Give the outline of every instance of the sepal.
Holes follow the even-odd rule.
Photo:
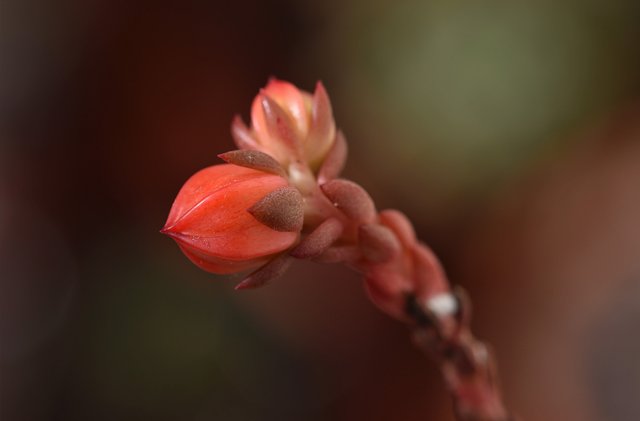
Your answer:
[[[371,222],[375,219],[376,213],[375,206],[370,196],[362,187],[355,183],[344,179],[336,179],[323,184],[321,188],[326,197],[340,210],[349,218],[355,221],[366,223]]]
[[[286,178],[286,173],[280,164],[271,156],[263,152],[256,150],[234,150],[219,155],[217,156],[228,163],[261,171],[281,176]]]
[[[288,255],[281,255],[263,266],[252,273],[241,282],[235,286],[236,290],[254,289],[262,286],[282,276],[287,270],[293,261]]]
[[[336,218],[329,218],[323,222],[301,241],[290,253],[291,256],[303,259],[317,257],[330,247],[341,235],[344,229],[343,224]]]
[[[247,211],[256,218],[259,222],[276,231],[285,232],[297,232],[302,229],[304,217],[304,204],[302,196],[296,188],[290,186],[286,186],[273,191],[257,202],[251,207]]]

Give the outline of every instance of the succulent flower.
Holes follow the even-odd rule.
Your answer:
[[[342,263],[362,273],[366,290],[372,302],[385,313],[417,328],[416,342],[439,357],[448,384],[456,398],[458,412],[472,414],[474,419],[503,420],[507,418],[494,382],[491,361],[485,348],[475,340],[468,330],[469,319],[468,306],[460,294],[452,293],[444,272],[432,251],[417,239],[413,227],[405,215],[395,210],[378,211],[372,199],[363,187],[351,181],[338,178],[348,156],[344,136],[336,129],[329,100],[323,85],[318,83],[313,94],[298,89],[288,82],[272,79],[256,97],[252,105],[250,129],[237,116],[232,123],[232,134],[239,149],[219,155],[227,164],[208,167],[196,173],[184,185],[176,197],[162,232],[172,237],[190,260],[206,271],[223,274],[254,270],[235,289],[243,289],[261,286],[285,273],[293,258],[332,263]]]
[[[309,166],[314,172],[318,171],[323,161],[336,141],[337,134],[333,118],[331,105],[325,89],[321,82],[317,83],[314,94],[300,90],[290,83],[272,78],[254,99],[251,111],[251,129],[247,128],[238,116],[232,124],[232,133],[240,149],[256,149],[271,155],[287,168],[293,163],[302,163]]]
[[[329,100],[323,85],[318,83],[313,95],[283,81],[272,79],[253,101],[250,130],[237,117],[232,124],[232,133],[240,149],[219,155],[229,164],[210,167],[197,173],[187,181],[175,200],[163,232],[171,236],[189,258],[203,270],[220,274],[235,273],[255,269],[238,287],[243,288],[259,286],[283,273],[292,258],[344,263],[363,273],[370,298],[382,310],[398,319],[407,320],[406,301],[408,296],[424,301],[446,288],[446,278],[428,248],[417,241],[410,222],[401,212],[390,210],[378,212],[371,198],[364,188],[351,181],[337,178],[346,160],[347,151],[345,139],[336,129]]]
[[[220,274],[234,273],[260,268],[260,273],[254,272],[239,287],[255,287],[281,274],[288,265],[288,253],[284,253],[299,243],[303,226],[313,229],[327,219],[327,211],[337,212],[322,192],[319,184],[337,177],[345,163],[347,151],[346,143],[341,133],[336,131],[329,100],[323,85],[318,82],[314,95],[300,90],[288,82],[273,79],[257,94],[252,107],[252,125],[250,130],[237,116],[232,125],[232,134],[239,149],[219,156],[229,164],[206,168],[189,179],[178,194],[162,232],[172,237],[191,261],[204,270]],[[344,229],[340,217],[335,219],[316,235],[320,240],[315,246],[315,252],[320,253],[324,243],[327,247],[337,240]],[[309,250],[309,241],[299,251]]]
[[[176,197],[162,232],[172,237],[190,260],[205,271],[221,274],[233,273],[256,268],[264,264],[296,243],[299,237],[303,219],[302,200],[297,190],[289,186],[287,180],[280,175],[230,164],[208,167],[194,174],[184,185]]]

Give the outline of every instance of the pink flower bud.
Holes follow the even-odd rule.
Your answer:
[[[287,180],[278,175],[229,164],[208,167],[194,174],[183,186],[174,202],[162,232],[172,237],[190,260],[205,271],[221,274],[233,273],[256,268],[266,263],[275,256],[291,247],[298,240],[302,226],[302,199],[297,191],[288,185]],[[278,227],[268,227],[268,221],[277,221]],[[251,212],[260,209],[259,221]],[[284,200],[283,206],[277,206],[277,200]],[[278,215],[271,215],[267,212],[282,212]]]
[[[271,155],[285,166],[294,161],[303,161],[316,173],[336,140],[336,130],[330,102],[323,85],[319,82],[313,94],[300,90],[288,82],[272,79],[254,100],[251,111],[252,125],[252,133],[238,120],[233,123],[232,130],[238,146],[244,148],[258,149]]]

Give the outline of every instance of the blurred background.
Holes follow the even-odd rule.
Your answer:
[[[171,240],[158,234],[181,183],[198,169],[218,162],[216,154],[233,148],[228,125],[236,112],[247,120],[253,97],[272,74],[311,91],[317,79],[323,80],[333,101],[336,119],[350,143],[350,159],[345,175],[367,187],[381,208],[402,208],[442,259],[453,282],[466,287],[475,302],[475,332],[496,348],[507,403],[527,420],[640,420],[640,113],[640,6],[636,0],[501,1],[443,0],[212,1],[2,0],[0,7],[0,421],[74,420],[452,420],[449,400],[436,369],[411,346],[407,329],[378,312],[366,299],[359,278],[342,267],[297,263],[286,277],[261,290],[233,293],[233,281],[201,272],[186,259]]]

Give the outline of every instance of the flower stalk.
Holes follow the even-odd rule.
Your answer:
[[[347,158],[347,146],[344,136],[336,128],[328,95],[320,82],[313,94],[301,91],[289,83],[273,79],[256,97],[252,106],[252,124],[248,128],[238,116],[233,121],[231,131],[238,150],[218,155],[227,163],[202,170],[186,182],[176,198],[163,232],[171,236],[187,256],[199,267],[213,273],[252,272],[235,288],[244,289],[261,287],[282,275],[294,259],[305,259],[323,263],[342,263],[362,274],[366,292],[373,303],[386,314],[410,326],[415,344],[439,365],[446,385],[452,396],[456,415],[460,421],[513,421],[502,401],[492,351],[470,333],[470,300],[460,288],[452,288],[437,258],[428,246],[418,240],[410,220],[398,210],[378,210],[367,191],[354,182],[338,178]]]

